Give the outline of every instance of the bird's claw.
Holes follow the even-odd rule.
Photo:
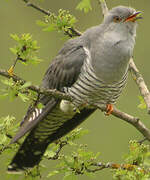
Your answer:
[[[106,111],[105,115],[109,116],[113,111],[113,105],[111,104],[107,104],[106,107]]]

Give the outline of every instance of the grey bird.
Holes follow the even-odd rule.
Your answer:
[[[112,106],[120,95],[126,82],[129,64],[129,60],[132,56],[135,43],[136,31],[137,24],[136,20],[141,18],[139,16],[140,12],[135,11],[135,9],[123,6],[119,6],[110,10],[100,25],[87,29],[81,36],[66,42],[54,60],[53,60],[45,74],[44,78],[42,82],[42,87],[50,89],[55,89],[67,93],[75,99],[72,103],[64,100],[58,100],[54,98],[43,95],[40,95],[39,102],[45,106],[41,109],[30,107],[29,108],[26,115],[16,136],[12,139],[11,143],[15,143],[19,139],[28,132],[29,133],[8,167],[9,172],[25,170],[27,168],[31,168],[38,164],[41,160],[43,155],[49,144],[57,140],[72,130],[87,118],[96,110],[95,105],[103,104],[107,106],[108,115],[112,110]],[[80,113],[77,112],[78,109]]]

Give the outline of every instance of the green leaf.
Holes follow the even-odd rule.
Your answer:
[[[47,32],[51,32],[57,29],[55,24],[50,24],[50,25],[43,29],[43,31]]]
[[[42,103],[38,103],[37,106],[38,109],[40,109],[44,108],[44,105]]]
[[[11,116],[7,116],[5,117],[1,117],[0,120],[0,132],[3,133],[1,132],[6,131],[11,127],[15,120],[15,117]]]
[[[18,61],[25,65],[27,65],[31,63],[34,64],[36,64],[42,61],[37,57],[37,50],[40,48],[37,46],[37,42],[36,40],[32,40],[32,36],[28,33],[27,34],[23,34],[20,36],[19,36],[15,34],[11,34],[11,36],[16,42],[17,40],[17,45],[15,47],[11,48],[10,47],[10,51],[14,54],[17,55]]]
[[[20,39],[17,34],[10,34],[11,38],[15,40],[16,41],[20,41]]]
[[[53,170],[55,171],[50,172],[47,177],[50,177],[55,175],[59,173],[59,171],[57,170]]]
[[[52,12],[50,16],[46,16],[45,19],[44,23],[43,21],[38,21],[37,24],[41,26],[42,28],[43,26],[43,31],[47,31],[49,32],[57,30],[58,32],[63,31],[71,33],[70,28],[73,27],[76,22],[77,21],[75,17],[69,13],[69,11],[64,10],[60,9],[58,13],[58,15],[56,15],[53,13]]]
[[[18,50],[15,48],[9,48],[12,53],[16,55],[17,55]]]
[[[6,85],[9,86],[13,86],[14,84],[14,82],[12,78],[8,79],[1,79],[1,82]]]
[[[28,95],[22,93],[18,93],[18,96],[21,98],[23,102],[26,102],[30,100],[28,96]]]
[[[76,9],[79,10],[83,11],[81,10],[83,10],[85,14],[86,13],[90,11],[88,10],[92,10],[91,4],[91,0],[81,0],[81,2],[77,5]]]
[[[47,150],[44,155],[45,157],[50,158],[54,157],[56,153],[53,151]]]
[[[0,134],[0,144],[5,144],[7,140],[7,138],[5,134]]]
[[[47,23],[40,20],[36,21],[36,24],[42,27],[48,26],[47,25]]]
[[[139,103],[138,108],[142,109],[146,109],[146,104],[143,97],[142,96],[138,96],[138,97],[140,101],[140,105]]]
[[[66,172],[64,177],[63,180],[77,180],[77,176],[75,175],[71,172]]]

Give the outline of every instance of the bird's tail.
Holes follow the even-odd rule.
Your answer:
[[[12,160],[12,161],[8,167],[8,172],[11,173],[17,173],[22,171],[28,168],[31,168],[38,164],[39,164],[43,155],[46,150],[46,149],[50,142],[49,142],[46,140],[40,141],[34,137],[32,131],[25,140]]]
[[[75,116],[69,119],[59,126],[52,134],[48,135],[47,132],[48,129],[40,129],[39,131],[38,127],[35,127],[26,138],[25,140],[16,154],[13,159],[8,168],[9,173],[13,173],[24,170],[27,168],[31,168],[38,164],[41,160],[43,155],[46,150],[48,145],[56,140],[60,138],[75,128],[82,122],[90,115],[96,110],[94,109],[84,109],[80,111],[80,113],[75,114]],[[39,122],[42,124],[38,124],[39,127],[46,125],[47,122],[43,120],[43,121]],[[60,118],[56,117],[57,120],[62,121],[62,115]]]

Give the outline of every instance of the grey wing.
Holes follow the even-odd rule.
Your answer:
[[[86,58],[86,55],[82,46],[76,46],[71,42],[74,40],[70,40],[71,43],[67,43],[64,47],[59,53],[57,57],[53,60],[45,74],[42,83],[41,87],[52,89],[56,89],[61,91],[63,87],[69,87],[75,82],[78,77],[79,74],[85,58]],[[39,103],[40,102],[46,106],[42,109],[39,109],[30,107],[28,110],[26,115],[16,136],[12,139],[11,143],[15,142],[32,129],[52,111],[56,107],[59,102],[59,101],[53,98],[43,95],[41,95],[39,99]]]

